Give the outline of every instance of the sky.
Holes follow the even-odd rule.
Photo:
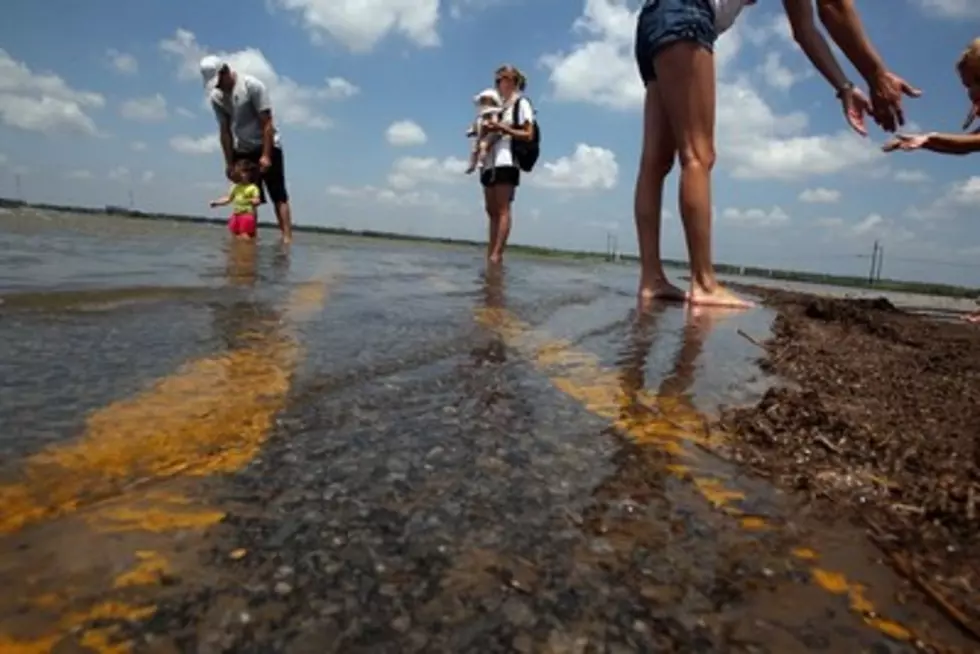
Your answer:
[[[611,233],[624,253],[637,251],[631,201],[641,138],[642,87],[633,62],[632,43],[637,2],[624,0],[210,0],[99,0],[5,0],[0,32],[0,197],[21,195],[29,201],[98,206],[134,202],[143,210],[208,215],[207,203],[226,189],[215,121],[206,104],[196,64],[204,54],[220,54],[269,85],[282,138],[296,223],[483,240],[487,229],[478,181],[463,173],[469,145],[464,132],[473,115],[472,95],[492,84],[494,70],[505,61],[525,71],[542,130],[542,158],[518,191],[512,242],[602,252]],[[923,152],[882,154],[885,135],[876,130],[865,140],[847,130],[831,88],[813,72],[791,38],[778,1],[760,0],[718,41],[718,155],[713,196],[715,260],[746,265],[865,275],[876,239],[884,248],[883,276],[980,286],[980,157],[950,157]],[[953,66],[961,51],[980,31],[980,2],[968,0],[877,0],[857,3],[873,41],[892,69],[923,89],[923,98],[906,103],[913,129],[959,131],[968,107]],[[687,258],[676,208],[676,172],[667,185],[664,227],[664,256]]]

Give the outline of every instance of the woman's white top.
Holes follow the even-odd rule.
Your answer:
[[[528,100],[522,96],[516,94],[502,111],[500,120],[502,124],[515,127],[527,122],[531,122],[535,120],[533,108]],[[491,167],[512,167],[516,166],[511,149],[511,137],[501,132],[501,138],[495,142],[488,158]],[[519,117],[521,121],[515,119]]]
[[[731,28],[744,7],[752,2],[745,0],[711,0],[714,9],[715,17],[715,25],[716,33],[719,35]]]

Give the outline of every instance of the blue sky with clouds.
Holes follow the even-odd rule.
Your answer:
[[[0,35],[0,195],[13,195],[18,176],[26,199],[93,205],[127,204],[130,191],[144,209],[206,214],[207,201],[224,188],[213,118],[206,107],[196,67],[201,55],[220,52],[270,85],[283,138],[296,222],[481,239],[485,231],[477,181],[462,174],[472,94],[489,85],[496,65],[510,61],[526,71],[544,135],[542,160],[518,195],[515,242],[600,251],[612,231],[625,251],[635,251],[631,194],[639,148],[641,88],[632,59],[634,1],[612,0],[232,0],[71,3],[66,0],[6,0]],[[980,285],[980,156],[959,158],[919,153],[880,155],[881,132],[864,141],[846,131],[831,89],[813,73],[790,39],[777,0],[761,0],[718,45],[719,83],[716,256],[721,261],[853,273],[863,272],[874,240],[886,246],[885,275]],[[967,41],[980,34],[980,4],[972,0],[880,0],[858,3],[871,36],[891,66],[926,92],[907,106],[910,119],[923,128],[957,131],[968,107],[952,66]],[[671,183],[665,227],[666,255],[685,257]]]

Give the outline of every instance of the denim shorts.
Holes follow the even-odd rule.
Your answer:
[[[713,52],[716,35],[714,10],[710,0],[646,0],[638,16],[635,43],[635,56],[640,76],[645,84],[655,79],[654,58],[666,46],[679,41],[690,41],[700,45],[710,52]]]

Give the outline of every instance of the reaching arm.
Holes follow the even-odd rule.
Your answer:
[[[924,149],[939,153],[957,155],[963,155],[980,152],[980,134],[975,133],[969,134],[954,134],[932,133],[927,135],[925,142],[920,146]]]
[[[262,126],[262,156],[267,159],[271,158],[274,145],[275,129],[272,118],[271,110],[260,112],[260,118]]]
[[[219,137],[225,163],[226,170],[230,170],[234,163],[234,141],[231,129],[231,119],[227,112],[212,99],[211,104],[214,114],[219,126]]]
[[[869,84],[876,77],[886,73],[887,69],[884,62],[866,35],[858,13],[855,8],[853,0],[816,0],[818,12],[821,21],[833,40],[862,76]]]
[[[212,201],[210,204],[211,207],[215,207],[224,206],[231,202],[231,197],[227,195]]]
[[[262,157],[266,159],[271,158],[275,137],[275,128],[272,116],[271,98],[266,87],[261,81],[250,79],[249,90],[252,103],[259,115],[262,128]]]
[[[841,68],[827,42],[815,23],[812,0],[783,0],[783,4],[792,29],[794,39],[814,66],[829,83],[839,93],[849,86],[850,82]]]

